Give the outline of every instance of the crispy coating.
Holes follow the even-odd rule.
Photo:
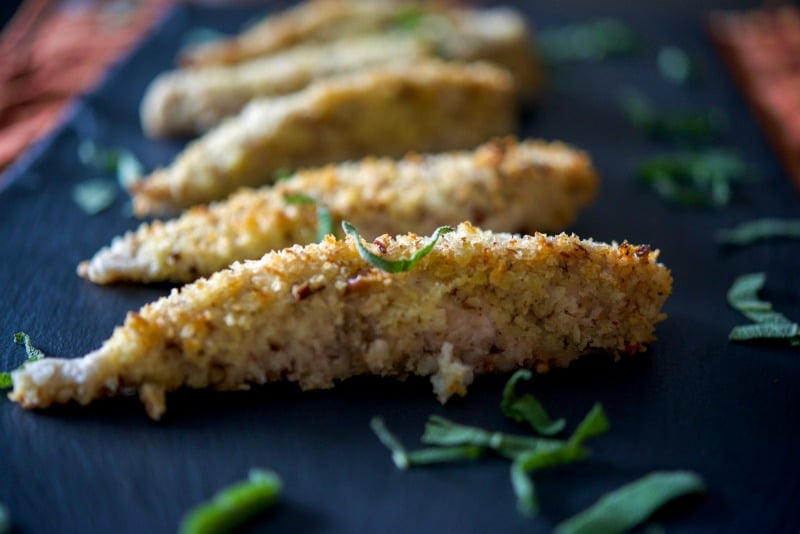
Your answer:
[[[147,223],[115,240],[77,268],[80,275],[97,283],[170,281],[185,282],[209,275],[238,260],[260,258],[266,252],[316,240],[317,217],[315,205],[289,204],[285,195],[304,194],[329,208],[337,229],[340,220],[350,220],[368,239],[384,233],[392,235],[406,231],[427,234],[439,226],[466,220],[497,231],[560,231],[573,221],[580,209],[594,198],[598,180],[588,155],[561,143],[505,138],[493,140],[470,152],[455,152],[436,155],[409,155],[400,161],[373,158],[299,172],[274,186],[240,191],[224,201],[191,209],[172,221]]]
[[[401,0],[308,0],[281,12],[268,14],[263,20],[234,37],[200,45],[183,52],[179,62],[184,66],[201,66],[233,64],[278,51],[305,42],[327,42],[350,36],[381,32],[400,24],[423,6],[421,2]],[[425,10],[439,10],[436,2],[430,2],[435,6],[428,6]]]
[[[144,131],[150,137],[184,136],[203,133],[220,123],[226,117],[237,114],[250,100],[261,97],[279,96],[300,90],[316,79],[382,65],[397,63],[411,63],[431,56],[430,47],[419,40],[400,35],[372,36],[320,44],[315,43],[303,45],[281,52],[235,65],[168,71],[157,76],[147,89],[141,105],[141,120]]]
[[[540,69],[532,49],[532,39],[524,21],[519,14],[509,9],[496,8],[483,10],[455,9],[428,15],[415,29],[340,39],[335,41],[305,43],[291,48],[236,64],[193,69],[181,69],[162,73],[152,82],[143,99],[141,107],[142,126],[148,135],[158,137],[199,134],[218,124],[223,118],[235,114],[254,98],[285,94],[299,90],[315,80],[339,74],[392,63],[413,63],[424,58],[437,56],[447,60],[470,61],[485,60],[506,68],[512,73],[517,93],[523,101],[531,100],[539,90],[541,83]]]
[[[222,198],[242,186],[262,185],[271,182],[275,171],[362,158],[370,155],[399,157],[411,150],[430,152],[474,147],[492,136],[509,134],[516,128],[516,108],[511,77],[505,70],[483,63],[459,64],[431,61],[412,65],[399,65],[362,71],[317,81],[302,91],[286,96],[254,100],[238,115],[227,120],[188,146],[169,167],[158,170],[131,186],[135,213],[139,215],[171,213],[193,205]]]
[[[464,395],[475,374],[529,367],[541,372],[567,365],[581,355],[601,350],[616,355],[637,353],[653,338],[654,325],[665,317],[660,309],[671,290],[671,276],[650,247],[597,243],[564,234],[521,236],[481,231],[464,222],[454,232],[443,235],[429,254],[407,272],[391,274],[378,270],[361,258],[351,237],[268,253],[259,260],[244,262],[188,285],[130,314],[99,349],[78,359],[44,358],[14,372],[11,399],[30,409],[74,400],[84,405],[98,398],[137,391],[150,417],[157,420],[165,412],[165,393],[184,387],[238,390],[276,380],[296,381],[302,389],[330,388],[338,381],[357,375],[405,376],[410,373],[430,377],[441,403],[454,394]],[[409,234],[396,237],[380,236],[371,245],[373,252],[391,259],[411,256],[427,239]]]

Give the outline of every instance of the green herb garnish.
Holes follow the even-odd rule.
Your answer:
[[[419,449],[407,452],[410,465],[417,466],[431,464],[435,464],[478,459],[484,454],[486,449],[471,445],[465,445],[461,446],[437,447]]]
[[[762,339],[788,339],[793,346],[800,345],[800,336],[797,335],[800,330],[797,323],[760,323],[749,325],[744,325],[736,326],[730,333],[729,338],[733,341],[748,341]]]
[[[685,495],[704,492],[706,488],[701,477],[690,471],[676,471],[672,472],[657,472],[647,475],[604,496],[588,509],[556,526],[556,534],[611,534],[625,532],[640,524],[653,514],[656,510],[671,500]]]
[[[33,345],[28,334],[21,332],[16,332],[13,337],[14,343],[24,345],[26,352],[26,360],[17,368],[20,369],[27,363],[38,360],[44,357],[44,353]],[[10,372],[0,372],[0,389],[11,388],[13,385]]]
[[[4,505],[0,504],[0,534],[5,534],[9,532],[11,527],[10,522],[9,514],[7,509]]]
[[[181,40],[181,49],[193,48],[220,40],[226,37],[223,33],[215,29],[208,27],[195,27],[187,30],[184,34]]]
[[[606,432],[609,427],[609,422],[600,404],[595,404],[579,425],[571,437],[566,442],[558,440],[549,440],[541,443],[536,447],[518,456],[511,466],[511,480],[517,499],[517,507],[520,512],[527,515],[535,515],[538,511],[538,505],[534,484],[528,473],[544,468],[553,467],[582,460],[589,452],[583,445],[585,440]]]
[[[115,148],[100,148],[93,141],[83,140],[78,147],[78,155],[81,162],[88,167],[92,167],[106,173],[114,173],[120,186],[126,190],[144,174],[144,167],[135,155],[128,150]]]
[[[26,352],[26,362],[36,361],[44,357],[44,353],[33,345],[29,335],[23,332],[16,332],[13,338],[15,343],[18,344],[24,345]]]
[[[144,169],[141,163],[130,151],[123,149],[107,149],[98,147],[93,141],[85,140],[78,145],[78,158],[85,165],[96,169],[104,173],[115,173],[119,187],[126,190],[144,174]],[[103,211],[112,205],[118,196],[118,188],[110,181],[100,178],[95,178],[77,184],[73,187],[72,194],[73,199],[84,212],[90,215],[94,215]]]
[[[111,181],[100,178],[96,178],[81,182],[75,185],[72,190],[72,197],[74,202],[88,215],[95,215],[109,208],[114,202],[118,195],[118,186]]]
[[[116,171],[118,182],[123,189],[128,190],[132,184],[139,180],[144,174],[144,169],[140,161],[129,151],[121,151],[118,157]]]
[[[515,459],[524,452],[536,448],[543,442],[555,441],[550,439],[488,431],[477,427],[459,424],[437,415],[431,415],[426,424],[424,433],[421,439],[423,443],[442,446],[467,445],[491,449],[498,454],[511,460]]]
[[[381,417],[376,416],[371,419],[370,424],[371,428],[383,445],[387,447],[392,452],[392,460],[396,467],[403,470],[407,469],[410,465],[407,452],[405,448],[396,436],[389,431]]]
[[[273,181],[276,183],[287,180],[293,176],[292,171],[287,167],[279,167],[273,171]]]
[[[211,500],[192,509],[184,517],[178,530],[182,534],[206,534],[228,532],[245,523],[256,515],[273,506],[277,500],[282,487],[281,479],[274,472],[258,469],[252,469],[249,473],[248,480],[240,482],[225,488],[217,493]]]
[[[757,294],[764,286],[766,279],[765,273],[759,272],[739,276],[732,285],[727,294],[727,301],[732,307],[756,323],[791,323],[783,314],[774,311],[771,303],[760,299]]]
[[[787,340],[793,346],[800,346],[800,327],[781,313],[774,311],[771,303],[760,299],[757,294],[763,287],[766,280],[765,273],[752,273],[737,277],[727,294],[728,304],[754,322],[754,324],[737,326],[733,328],[729,335],[729,339],[733,341],[749,341],[761,339],[778,339]]]
[[[284,201],[290,204],[313,204],[316,206],[317,224],[317,241],[320,242],[324,240],[327,235],[335,235],[332,218],[330,211],[325,204],[305,194],[295,193],[297,194],[284,194]]]
[[[504,414],[509,418],[518,422],[528,422],[534,430],[540,434],[550,436],[555,435],[562,431],[566,423],[565,419],[552,420],[540,402],[529,393],[517,398],[515,392],[516,383],[520,380],[529,380],[533,374],[528,370],[522,369],[516,372],[507,383],[504,390],[501,408]]]
[[[613,57],[628,56],[636,52],[639,47],[639,40],[634,31],[627,25],[616,19],[610,18],[603,18],[586,24],[570,25],[555,29],[550,29],[540,32],[537,40],[540,53],[548,64],[555,65],[578,61],[598,61]]]
[[[428,243],[418,250],[409,258],[403,258],[395,260],[389,260],[371,252],[364,244],[355,227],[350,223],[346,221],[342,221],[342,227],[346,234],[350,235],[353,239],[360,256],[372,265],[386,272],[393,273],[403,272],[411,270],[417,262],[432,251],[436,243],[441,235],[454,231],[454,227],[444,226],[437,228],[429,240]]]
[[[429,416],[422,439],[423,443],[439,446],[409,452],[385,426],[380,416],[373,418],[370,425],[380,440],[392,453],[392,460],[399,469],[407,469],[411,466],[477,458],[487,451],[492,451],[511,460],[510,476],[519,511],[526,515],[535,515],[539,508],[535,484],[530,475],[537,470],[576,462],[585,458],[591,452],[584,445],[587,440],[604,433],[609,429],[609,423],[601,405],[597,402],[579,424],[569,439],[563,440],[544,437],[512,435],[457,423],[436,415]],[[563,529],[588,528],[587,532],[619,532],[636,525],[667,501],[684,494],[703,490],[702,480],[692,473],[676,472],[672,473],[655,473],[606,496],[592,508],[559,526]],[[514,392],[517,381],[530,378],[528,372],[516,372],[505,386],[502,405],[505,412],[511,419],[529,421],[529,401],[519,402],[526,397],[517,397]],[[564,427],[560,420],[554,423],[544,414],[547,423],[540,425],[551,432],[555,426]],[[517,411],[522,406],[522,415]]]
[[[723,115],[717,110],[668,111],[664,112],[656,111],[648,99],[636,91],[628,91],[622,94],[620,101],[621,107],[632,124],[649,137],[686,146],[695,146],[707,143],[716,139],[724,132],[726,122]]]
[[[392,461],[398,469],[405,470],[412,466],[416,466],[451,462],[477,459],[483,455],[485,449],[483,447],[469,444],[465,445],[455,445],[440,447],[425,448],[411,451],[407,451],[396,436],[389,431],[381,417],[374,417],[370,422],[371,427],[379,439],[392,453]]]
[[[721,230],[717,233],[716,238],[717,242],[726,245],[748,245],[763,240],[787,238],[788,239],[796,239],[800,238],[800,219],[783,219],[766,218],[752,220],[741,224],[733,229]]]
[[[413,5],[407,5],[398,9],[391,22],[391,28],[401,31],[413,31],[419,29],[426,14],[425,10],[421,6]]]
[[[731,152],[714,150],[697,153],[683,153],[649,158],[639,165],[638,174],[640,182],[648,186],[663,198],[681,205],[699,207],[719,207],[727,205],[731,200],[733,184],[745,181],[746,167],[741,157]]]
[[[684,50],[675,46],[665,46],[660,49],[658,53],[657,62],[659,70],[663,77],[668,80],[678,84],[687,84],[699,80],[701,69],[697,61]]]
[[[423,443],[450,447],[455,446],[471,446],[481,449],[488,449],[512,461],[511,472],[511,482],[517,497],[519,510],[526,514],[535,514],[538,508],[534,484],[527,473],[535,470],[580,460],[589,452],[583,445],[586,439],[605,432],[608,428],[608,421],[599,403],[585,417],[569,440],[559,440],[494,432],[475,427],[458,424],[440,416],[431,416],[426,425],[422,439]],[[401,457],[405,450],[394,448],[401,451],[395,454]],[[512,378],[515,383],[519,378]]]

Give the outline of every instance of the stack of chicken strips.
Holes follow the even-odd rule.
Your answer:
[[[239,36],[194,48],[181,56],[179,69],[158,75],[141,100],[143,129],[152,137],[198,135],[169,166],[156,170],[130,187],[136,215],[156,218],[117,238],[78,266],[79,275],[97,284],[168,282],[187,284],[128,316],[99,349],[77,359],[44,358],[14,372],[11,398],[31,409],[74,400],[82,404],[110,395],[138,393],[152,419],[163,416],[167,393],[183,387],[239,390],[271,381],[291,380],[304,389],[327,388],[353,375],[430,376],[439,401],[464,393],[476,374],[530,368],[543,372],[590,353],[632,354],[645,350],[671,289],[671,276],[650,246],[596,242],[561,233],[596,196],[599,180],[588,155],[563,143],[515,139],[520,107],[531,105],[543,87],[531,29],[522,15],[509,8],[479,9],[405,0],[311,0],[268,17]]]

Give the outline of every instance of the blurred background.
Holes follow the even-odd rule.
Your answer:
[[[90,90],[99,80],[110,64],[122,57],[149,30],[172,3],[166,0],[3,0],[0,4],[0,22],[2,29],[0,36],[0,140],[0,172],[9,165],[29,146],[50,132],[59,121],[65,109],[74,96]]]
[[[28,147],[49,133],[59,121],[73,97],[86,92],[96,85],[111,64],[124,56],[178,0],[1,0],[0,5],[0,156],[0,184],[4,170]],[[742,0],[659,0],[651,2],[630,2],[626,0],[568,0],[557,2],[551,1],[538,3],[547,10],[582,11],[595,14],[627,12],[676,13],[694,13],[701,19],[703,14],[715,9],[739,9],[756,6],[758,2]],[[196,0],[192,3],[220,6],[235,4],[269,4],[269,0]],[[503,2],[485,0],[471,3],[496,4]]]

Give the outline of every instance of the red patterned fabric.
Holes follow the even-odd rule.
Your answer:
[[[785,5],[772,9],[765,9],[742,13],[715,13],[709,19],[712,38],[784,165],[795,185],[800,189],[800,7]]]
[[[65,1],[51,0],[25,0],[0,35],[0,156],[0,172],[12,162],[29,146],[46,135],[60,122],[65,107],[74,96],[90,90],[98,81],[109,65],[119,58],[150,29],[169,4],[168,0]],[[0,185],[4,177],[0,173]]]

